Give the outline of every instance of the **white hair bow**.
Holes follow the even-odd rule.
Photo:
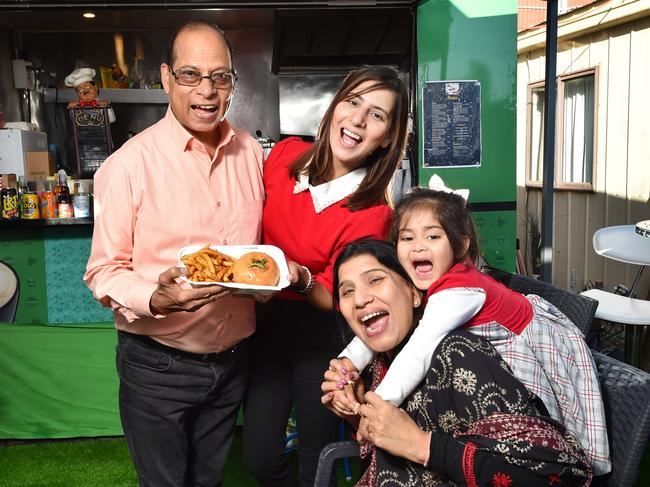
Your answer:
[[[447,193],[452,193],[460,196],[467,202],[469,197],[470,189],[460,189],[454,190],[446,186],[441,178],[437,174],[433,174],[430,179],[428,184],[430,189],[437,191],[441,191]]]

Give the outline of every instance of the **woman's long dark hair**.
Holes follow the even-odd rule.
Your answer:
[[[370,66],[357,69],[349,73],[340,86],[321,121],[316,142],[303,155],[289,166],[290,176],[297,180],[302,172],[306,172],[312,185],[324,184],[331,178],[333,162],[329,138],[329,134],[335,107],[341,102],[358,95],[379,89],[388,89],[396,94],[395,108],[391,114],[390,143],[386,148],[379,147],[366,159],[367,174],[356,191],[348,199],[345,205],[350,211],[356,211],[381,203],[387,203],[387,187],[404,154],[406,148],[409,104],[408,89],[394,68],[379,66]],[[373,85],[362,92],[353,92],[359,85],[368,81],[375,81]]]
[[[361,255],[369,255],[375,257],[377,261],[403,278],[409,285],[413,286],[412,282],[408,274],[398,259],[395,245],[387,241],[372,239],[359,239],[348,244],[338,256],[335,262],[333,270],[333,295],[335,303],[338,304],[339,300],[339,292],[338,294],[339,280],[338,273],[340,266],[352,258]]]

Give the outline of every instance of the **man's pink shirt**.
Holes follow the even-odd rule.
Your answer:
[[[262,148],[252,136],[223,122],[219,127],[224,134],[212,161],[201,143],[182,127],[169,109],[164,118],[126,143],[105,161],[95,175],[95,224],[91,252],[84,279],[98,300],[113,309],[116,327],[121,330],[150,336],[163,344],[195,353],[218,352],[232,346],[253,333],[255,326],[254,301],[250,298],[229,296],[207,305],[194,312],[178,312],[163,316],[153,316],[148,306],[160,274],[177,263],[178,249],[193,244],[239,245],[260,243],[261,219],[264,197]]]

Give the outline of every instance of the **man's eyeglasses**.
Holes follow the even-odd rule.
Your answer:
[[[200,72],[188,69],[182,69],[177,72],[173,71],[170,65],[170,72],[178,84],[186,86],[195,87],[200,85],[202,79],[207,78],[217,89],[231,89],[236,81],[237,77],[235,72],[214,71],[208,75],[202,75]]]

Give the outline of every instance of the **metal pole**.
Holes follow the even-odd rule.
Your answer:
[[[543,164],[542,223],[541,229],[542,237],[541,262],[541,277],[544,282],[552,283],[552,255],[553,233],[553,206],[555,157],[556,97],[557,92],[556,83],[557,34],[558,4],[557,0],[547,0],[546,40],[545,91],[544,119]]]

